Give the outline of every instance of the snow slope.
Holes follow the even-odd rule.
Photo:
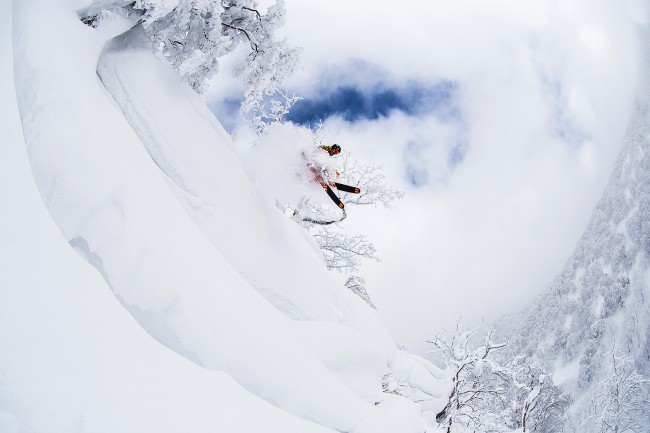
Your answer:
[[[4,203],[2,257],[0,340],[9,350],[0,357],[0,399],[6,402],[0,420],[18,431],[111,431],[110,425],[126,426],[133,431],[262,431],[327,431],[308,420],[339,431],[370,432],[423,432],[419,408],[407,399],[381,393],[381,378],[390,371],[412,385],[414,396],[427,395],[429,408],[434,411],[449,382],[426,361],[398,352],[370,307],[332,280],[300,229],[256,194],[237,158],[230,150],[230,139],[199,98],[178,82],[167,65],[156,58],[136,30],[105,44],[129,25],[118,20],[99,31],[83,25],[67,0],[24,0],[13,3],[12,43],[15,93],[20,120],[12,103],[7,110],[13,121],[7,169],[1,192]],[[51,384],[52,393],[38,393],[41,383]],[[61,429],[48,422],[49,415],[60,420]],[[20,121],[24,137],[17,133]]]
[[[293,417],[249,393],[225,374],[204,369],[159,344],[149,336],[121,306],[96,270],[75,254],[52,221],[36,189],[29,166],[15,100],[11,56],[2,55],[0,95],[3,99],[1,132],[3,137],[0,165],[0,218],[0,345],[4,348],[0,353],[0,432],[14,432],[117,431],[194,432],[223,431],[236,432],[265,431],[322,432],[331,431]],[[11,53],[11,13],[2,16],[2,53]],[[11,3],[3,2],[3,11],[11,11]]]
[[[202,101],[189,88],[180,85],[173,71],[152,54],[145,37],[138,29],[115,41],[103,54],[98,65],[98,72],[102,82],[119,106],[151,157],[164,173],[170,187],[188,213],[210,241],[255,288],[289,317],[301,319],[335,320],[342,315],[335,310],[345,293],[337,293],[332,287],[335,283],[317,256],[304,251],[304,238],[291,221],[279,214],[276,209],[266,205],[271,199],[258,197],[237,157],[231,149],[232,144],[230,138]],[[166,110],[151,110],[141,101],[155,101],[159,107],[174,107]],[[278,269],[290,269],[292,273],[281,273]]]

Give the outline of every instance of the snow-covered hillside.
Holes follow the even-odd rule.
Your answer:
[[[168,64],[158,58],[137,28],[112,40],[132,24],[118,20],[98,30],[82,24],[76,11],[91,2],[59,0],[22,0],[2,5],[2,60],[3,140],[0,164],[2,210],[0,216],[0,432],[145,431],[409,432],[422,433],[427,420],[442,406],[449,383],[444,374],[426,361],[397,350],[373,309],[329,275],[320,254],[299,227],[257,194],[225,131],[196,94],[178,80]],[[382,379],[387,375],[398,376],[415,400],[427,400],[420,407],[407,398],[382,391]]]
[[[575,431],[650,431],[650,399],[646,395],[624,387],[630,385],[617,382],[616,403],[627,411],[617,413],[613,404],[606,409],[601,399],[611,391],[601,389],[606,380],[622,381],[633,376],[639,381],[650,378],[650,94],[647,78],[650,67],[647,30],[640,34],[645,56],[637,89],[637,100],[615,169],[585,231],[572,256],[546,293],[515,319],[516,329],[504,332],[511,340],[509,347],[510,355],[522,354],[539,362],[554,375],[554,380],[576,399],[572,418]],[[625,430],[625,421],[634,419],[641,423],[635,427]],[[601,421],[602,417],[614,417],[615,422]],[[641,405],[630,410],[634,402]],[[504,321],[509,329],[513,322]]]

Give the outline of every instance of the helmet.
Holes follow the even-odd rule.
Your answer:
[[[337,154],[341,152],[341,148],[338,144],[334,144],[332,147],[332,150]]]

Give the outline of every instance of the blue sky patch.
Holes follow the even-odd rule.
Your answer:
[[[454,117],[458,115],[455,94],[458,88],[453,82],[444,81],[433,85],[425,85],[417,83],[410,83],[401,87],[389,87],[383,84],[378,84],[367,90],[350,85],[341,85],[334,88],[320,89],[317,97],[304,99],[296,103],[287,117],[289,121],[302,125],[312,126],[333,116],[339,116],[350,123],[361,120],[375,120],[381,117],[386,117],[394,110],[398,110],[409,116],[417,116],[437,111],[441,115]]]

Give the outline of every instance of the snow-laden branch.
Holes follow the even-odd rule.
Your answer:
[[[345,284],[346,287],[362,299],[370,306],[376,310],[376,307],[370,298],[366,290],[365,285],[365,280],[358,276],[353,275],[348,278]]]
[[[344,204],[365,205],[376,205],[380,204],[387,208],[391,208],[395,206],[395,202],[404,197],[404,192],[398,190],[387,186],[382,167],[378,166],[371,162],[364,163],[352,158],[349,152],[345,152],[341,155],[342,161],[341,179],[343,183],[349,184],[360,188],[361,194],[347,195],[343,200]]]
[[[326,264],[328,268],[347,273],[354,272],[358,272],[361,259],[371,259],[379,261],[374,245],[367,241],[366,235],[356,234],[351,235],[343,233],[340,233],[324,229],[321,229],[312,235],[318,244],[325,258]]]
[[[403,192],[390,187],[386,184],[382,167],[371,162],[363,163],[351,157],[350,152],[344,151],[340,156],[340,165],[339,170],[340,178],[336,181],[360,188],[360,194],[344,193],[340,195],[340,199],[346,207],[353,205],[361,206],[374,205],[381,205],[387,208],[393,208],[396,201],[404,197]],[[338,212],[335,217],[328,208],[317,203],[312,200],[305,198],[296,205],[293,217],[299,221],[321,225],[327,225],[340,221],[345,218],[346,214],[341,218]],[[314,134],[317,136],[318,131]]]
[[[252,115],[251,124],[256,133],[261,136],[269,125],[282,123],[285,117],[296,102],[304,98],[294,95],[289,96],[288,92],[278,89],[270,96],[274,96],[266,102],[263,98],[256,101],[252,107]],[[275,96],[279,94],[279,99]],[[267,104],[270,106],[268,109]]]

